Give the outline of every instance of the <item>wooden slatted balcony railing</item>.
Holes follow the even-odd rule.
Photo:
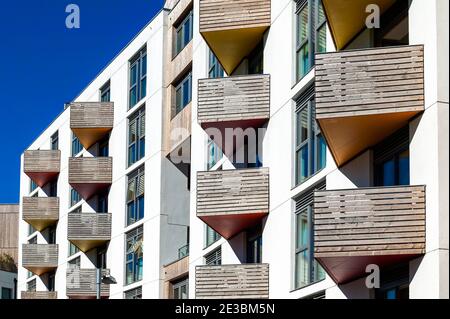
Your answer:
[[[58,150],[29,150],[24,152],[24,173],[32,179],[39,187],[43,187],[45,185],[49,182],[55,179],[59,175],[60,171],[61,152]]]
[[[69,184],[86,200],[90,198],[97,193],[108,188],[112,183],[112,171],[113,159],[110,157],[78,157],[76,158],[69,158]]]
[[[375,264],[381,267],[417,257],[425,253],[425,186],[400,186],[398,187],[382,187],[345,190],[316,191],[314,195],[314,235],[315,257],[334,280],[338,283],[344,283],[365,275],[366,265]]]
[[[97,269],[91,269],[68,268],[66,274],[66,294],[69,298],[74,299],[92,299],[96,298],[97,286]],[[110,294],[110,286],[102,283],[100,291],[102,298],[108,298]],[[102,270],[102,276],[109,275],[110,270]]]
[[[271,26],[271,0],[200,0],[200,32],[221,63],[227,73],[231,74],[241,61],[246,56],[252,51],[261,40],[265,31]]]
[[[256,224],[269,213],[269,168],[258,168],[254,169],[231,170],[200,172],[197,173],[197,216],[222,236],[227,239],[244,230]]]
[[[59,197],[23,197],[22,214],[22,219],[32,226],[38,231],[40,232],[46,228],[57,223],[59,219]]]
[[[341,166],[366,149],[375,145],[408,123],[411,118],[424,110],[424,70],[423,45],[411,46],[391,47],[320,54],[316,55],[316,118],[337,164]]]
[[[57,299],[57,292],[53,291],[38,291],[32,292],[22,291],[21,294],[21,299]]]
[[[114,121],[114,103],[110,102],[85,102],[81,103],[70,103],[70,126],[72,131],[79,139],[85,149],[89,148],[108,134],[113,129]]]
[[[111,239],[112,214],[108,213],[68,213],[68,240],[78,247],[81,251],[86,252],[96,247],[102,246]]]
[[[240,264],[238,265],[199,266],[196,267],[196,299],[269,299],[269,264]]]
[[[22,266],[27,269],[31,272],[39,276],[45,273],[53,270],[58,267],[58,245],[54,244],[22,244]]]

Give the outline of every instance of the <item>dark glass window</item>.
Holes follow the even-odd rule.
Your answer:
[[[143,272],[143,227],[141,226],[126,234],[126,251],[125,255],[126,259],[126,270],[125,283],[126,285],[142,280]]]
[[[54,133],[51,137],[51,150],[58,150],[59,148],[59,136],[58,131]]]
[[[1,290],[1,297],[0,299],[6,300],[9,299],[13,299],[12,289],[10,288],[2,287]]]
[[[75,205],[81,201],[81,196],[75,189],[71,188],[70,193],[70,207],[71,207]]]
[[[218,248],[205,256],[205,264],[208,265],[220,265],[222,264],[221,253],[221,247]]]
[[[99,142],[99,149],[98,156],[101,157],[108,157],[109,155],[109,137],[108,137]]]
[[[220,78],[224,76],[224,71],[217,58],[212,51],[209,51],[209,78]]]
[[[191,101],[192,95],[192,75],[190,71],[175,87],[175,92],[176,96],[175,101],[176,105],[175,106],[175,110],[176,114],[177,114],[183,110]]]
[[[135,163],[141,159],[145,156],[145,121],[146,123],[145,114],[145,106],[133,114],[128,120],[128,167]]]
[[[140,168],[131,173],[128,177],[127,198],[127,226],[132,224],[144,218],[144,205],[145,199],[144,195],[145,191],[145,172],[144,167],[140,167]]]
[[[127,291],[124,293],[125,299],[142,299],[142,287],[140,287]]]
[[[57,197],[57,181],[52,181],[51,183],[50,181],[49,188],[50,186],[49,193],[49,197]]]
[[[178,282],[172,284],[172,291],[173,299],[188,299],[189,288],[189,279],[187,278],[183,278],[183,279],[178,281]]]
[[[34,279],[28,282],[27,283],[27,292],[36,292],[36,279]]]
[[[81,152],[83,148],[81,143],[77,136],[72,133],[72,153],[71,151],[72,157],[74,157]]]
[[[30,180],[30,193],[37,189],[38,185],[31,179]]]
[[[220,239],[221,237],[216,231],[207,225],[205,225],[205,247],[207,247],[211,245]]]
[[[100,96],[101,102],[110,102],[111,98],[110,93],[111,95],[110,85],[110,81],[108,81],[100,90]]]
[[[129,76],[130,80],[129,95],[129,108],[132,108],[134,106],[142,99],[146,96],[147,76],[147,48],[145,47],[136,55],[130,60],[130,67]]]
[[[174,55],[175,56],[182,51],[185,46],[192,40],[193,34],[193,14],[191,10],[185,18],[176,28],[175,36]]]

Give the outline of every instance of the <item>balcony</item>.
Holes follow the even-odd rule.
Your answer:
[[[227,155],[231,154],[242,145],[243,141],[236,141],[236,145],[230,142],[225,143],[226,132],[225,128],[240,128],[244,130],[250,127],[255,128],[259,128],[270,119],[270,75],[246,75],[244,76],[235,76],[226,78],[208,79],[203,79],[199,80],[198,96],[198,121],[203,129],[214,128],[220,130],[222,137],[222,141],[215,140],[218,146],[222,148]]]
[[[425,186],[402,186],[394,187],[364,188],[348,190],[316,191],[314,195],[314,227],[315,257],[337,284],[345,283],[366,275],[366,265],[375,264],[381,267],[415,258],[425,253]]]
[[[381,48],[320,54],[316,55],[316,117],[332,154],[337,164],[341,166],[363,151],[373,146],[405,125],[415,116],[424,110],[423,46],[404,46],[400,47]]]
[[[45,291],[40,291],[30,292],[22,291],[21,294],[21,299],[57,299],[57,292]]]
[[[40,187],[42,187],[52,180],[56,179],[60,172],[60,160],[61,154],[59,150],[30,150],[24,152],[24,173],[28,176]]]
[[[54,270],[58,267],[58,245],[50,244],[22,244],[22,266],[31,272],[39,276],[47,272]]]
[[[258,169],[231,170],[200,172],[197,173],[197,216],[222,236],[227,239],[256,224],[269,213],[269,168],[260,168]]]
[[[91,269],[68,268],[66,274],[66,294],[69,298],[74,299],[92,299],[96,298],[97,284],[97,269]],[[101,284],[101,298],[108,298],[110,294],[110,289],[109,285],[105,284]],[[102,273],[104,275],[109,275],[110,271],[108,270],[103,270]]]
[[[40,232],[48,227],[57,223],[59,219],[59,197],[23,197],[22,215],[22,219],[32,226],[38,231]]]
[[[68,240],[78,247],[81,251],[86,252],[92,249],[103,245],[111,240],[111,230],[112,214],[106,213],[68,213]]]
[[[112,182],[112,167],[113,161],[111,157],[80,157],[76,158],[69,158],[69,184],[86,200],[90,199],[92,196],[101,191],[108,188]]]
[[[200,0],[200,32],[211,49],[217,57],[227,74],[231,74],[239,64],[256,46],[262,38],[264,33],[271,25],[271,0]]]
[[[269,264],[240,264],[238,265],[200,266],[196,266],[196,299],[269,299]]]
[[[114,103],[110,102],[92,102],[90,103],[84,102],[82,103],[74,103],[70,104],[70,126],[72,131],[79,139],[85,149],[89,148],[108,134],[112,130],[114,122]]]

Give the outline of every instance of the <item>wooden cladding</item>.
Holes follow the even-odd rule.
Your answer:
[[[55,291],[38,291],[32,292],[22,291],[21,294],[21,299],[57,299],[57,292]]]
[[[329,53],[320,54],[316,55],[316,117],[324,134],[331,151],[338,165],[343,164],[365,149],[374,145],[407,124],[412,117],[424,110],[424,67],[423,46],[413,46],[391,47]]]
[[[66,274],[66,295],[70,298],[95,298],[97,289],[97,269],[91,269],[68,268]],[[102,298],[109,297],[110,291],[109,285],[105,284],[101,284],[101,290],[100,288]],[[109,275],[110,271],[108,270],[102,270],[102,276]]]
[[[74,103],[70,104],[70,126],[75,135],[78,137],[82,145],[87,149],[104,137],[112,130],[114,122],[114,103],[110,102],[84,102],[82,103]]]
[[[200,32],[228,74],[232,73],[242,60],[245,57],[251,52],[262,39],[265,31],[270,27],[271,21],[271,0],[200,0]]]
[[[59,219],[59,197],[23,197],[22,214],[22,219],[34,227],[37,231],[41,231],[51,225],[55,224]]]
[[[200,33],[206,32],[219,31],[234,29],[241,29],[263,27],[268,27],[271,23],[271,0],[200,0]]]
[[[11,257],[14,261],[14,263],[0,263],[0,270],[12,272],[16,272],[17,268],[16,267],[18,263],[18,248],[19,236],[18,232],[19,226],[19,205],[8,205],[0,204],[0,255],[5,254]]]
[[[269,264],[241,264],[239,265],[198,266],[196,268],[196,299],[269,299]]]
[[[246,121],[257,126],[269,119],[270,115],[270,75],[246,75],[244,76],[235,76],[226,78],[206,79],[199,80],[198,97],[198,121],[203,127],[214,126],[216,124],[239,121]],[[234,126],[242,128],[242,123],[237,122]]]
[[[55,269],[58,267],[58,245],[52,244],[22,244],[22,266],[37,275],[42,275],[42,274]]]
[[[24,173],[30,177],[39,187],[42,187],[50,181],[56,178],[60,171],[61,152],[58,150],[29,150],[24,152]]]
[[[77,246],[81,250],[85,252],[91,249],[102,245],[111,239],[111,232],[112,214],[106,213],[68,213],[68,240]]]
[[[425,186],[401,186],[393,187],[363,188],[348,190],[316,191],[314,195],[314,234],[315,256],[337,283],[345,282],[365,273],[365,267],[371,263],[379,265],[387,264],[405,259],[410,259],[425,253]]]
[[[69,158],[69,183],[73,188],[77,190],[84,199],[88,199],[96,193],[110,186],[112,182],[112,165],[113,161],[111,157],[78,157],[76,158]]]
[[[269,168],[259,168],[255,169],[230,170],[201,172],[197,172],[197,216],[225,238],[230,238],[234,235],[243,230],[254,225],[269,213]]]

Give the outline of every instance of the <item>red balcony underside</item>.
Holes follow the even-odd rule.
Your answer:
[[[256,225],[263,218],[268,215],[265,213],[260,213],[256,213],[236,214],[218,215],[206,216],[198,216],[203,221],[223,237],[226,239],[230,239],[230,238],[246,229]]]
[[[71,183],[71,185],[81,196],[84,200],[88,200],[95,195],[107,189],[112,184],[106,183],[83,183],[79,184],[75,183]]]
[[[26,172],[26,175],[36,183],[41,188],[58,177],[59,173],[60,172]]]
[[[398,263],[410,260],[420,256],[421,255],[408,255],[394,255],[372,256],[329,257],[317,258],[316,259],[337,284],[344,284],[357,279],[368,275],[371,273],[366,273],[366,267],[371,264],[377,265],[381,268]]]

